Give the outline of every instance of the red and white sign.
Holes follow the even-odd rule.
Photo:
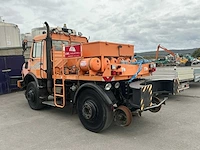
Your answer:
[[[82,49],[81,45],[75,45],[73,46],[66,46],[65,49],[65,56],[66,58],[81,57],[82,53]]]

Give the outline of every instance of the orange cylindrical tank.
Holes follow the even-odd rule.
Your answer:
[[[123,59],[124,61],[124,58],[123,57],[119,57],[118,59],[117,57],[117,63],[119,63],[120,64]]]
[[[113,57],[112,57],[110,62],[113,63],[117,63],[117,59]]]
[[[129,63],[131,62],[130,58],[126,58],[125,60],[128,64]]]
[[[104,64],[103,62],[104,70],[105,70],[110,63],[110,60],[108,58],[104,58]]]
[[[90,70],[95,71],[95,72],[100,70],[101,68],[101,62],[99,58],[86,58],[79,61],[79,66],[82,71],[89,71]]]
[[[131,61],[132,63],[137,61],[134,57]]]

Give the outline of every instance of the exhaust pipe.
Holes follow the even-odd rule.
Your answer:
[[[47,72],[47,90],[50,95],[52,92],[52,67],[51,56],[52,40],[52,39],[50,35],[50,31],[49,26],[47,22],[44,22],[44,25],[45,23],[47,29],[46,44],[46,56]]]

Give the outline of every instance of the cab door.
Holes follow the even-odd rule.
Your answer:
[[[43,40],[41,41],[35,41],[32,46],[32,51],[31,49],[32,55],[30,61],[30,71],[38,78],[44,78],[44,71],[45,73],[44,64],[44,42]]]

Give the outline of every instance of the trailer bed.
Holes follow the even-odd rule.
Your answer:
[[[200,66],[198,65],[199,66],[195,66],[193,67],[194,73],[194,82],[200,82]]]
[[[155,80],[171,80],[178,79],[180,83],[184,82],[188,82],[194,80],[193,67],[174,67],[170,66],[172,67],[157,67],[155,72],[153,72],[152,76],[149,77],[150,79]]]

